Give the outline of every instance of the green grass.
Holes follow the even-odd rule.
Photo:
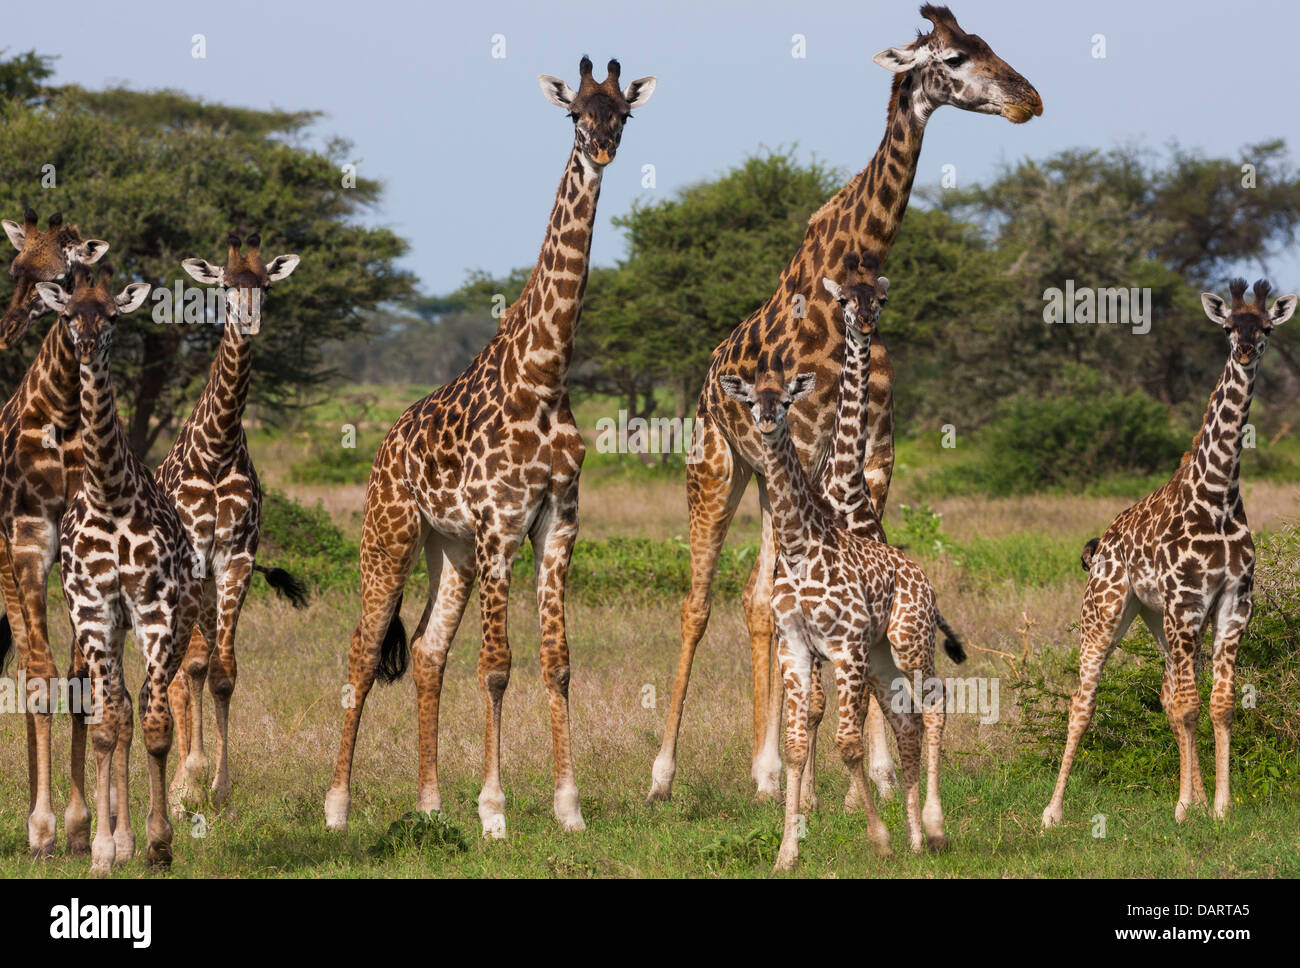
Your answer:
[[[179,828],[175,864],[168,877],[232,876],[251,877],[768,877],[780,835],[780,805],[754,803],[739,783],[732,789],[693,785],[684,777],[671,804],[645,805],[635,793],[601,784],[595,764],[589,764],[584,810],[589,829],[583,834],[562,834],[552,819],[545,775],[507,786],[508,840],[480,840],[473,782],[460,782],[446,789],[444,818],[431,823],[403,813],[410,801],[409,783],[367,783],[346,834],[331,834],[323,828],[320,796],[314,791],[264,791],[239,797],[237,819],[210,821],[204,839],[195,839]],[[1043,832],[1039,816],[1050,794],[1052,773],[1017,762],[970,774],[949,768],[942,783],[951,847],[941,854],[912,855],[907,849],[900,798],[880,805],[893,840],[894,856],[882,860],[871,852],[860,813],[846,813],[840,805],[847,783],[833,770],[821,779],[823,806],[810,817],[795,877],[1041,876],[1046,877],[1220,877],[1300,876],[1300,801],[1237,804],[1223,823],[1195,813],[1183,826],[1173,821],[1174,776],[1139,785],[1115,782],[1083,769],[1070,783],[1063,826]],[[19,805],[12,797],[0,812],[0,876],[85,876],[89,861],[60,855],[41,863],[28,860]],[[113,876],[139,878],[145,871],[139,859]],[[1098,816],[1105,817],[1105,837],[1097,837]]]

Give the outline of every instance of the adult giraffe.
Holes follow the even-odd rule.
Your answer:
[[[377,673],[392,682],[405,668],[405,636],[399,616],[403,590],[421,550],[428,564],[430,593],[412,645],[418,700],[418,806],[423,812],[442,808],[437,773],[438,708],[446,658],[475,580],[479,581],[483,631],[477,671],[486,709],[484,780],[478,803],[484,836],[504,837],[504,797],[500,784],[500,725],[511,660],[505,620],[512,562],[526,536],[534,547],[541,640],[541,670],[549,696],[555,775],[554,814],[564,830],[584,830],[570,749],[568,689],[570,670],[564,618],[565,579],[577,530],[578,481],[585,448],[568,403],[567,376],[587,279],[590,244],[603,169],[613,158],[631,110],[647,102],[657,82],[650,76],[619,89],[619,62],[610,60],[606,80],[595,83],[590,59],[581,59],[579,90],[552,76],[539,78],[544,95],[573,118],[576,137],[558,190],[539,260],[518,301],[507,310],[494,337],[460,376],[407,409],[379,447],[367,489],[361,547],[363,614],[350,643],[349,676],[352,698],[325,807],[327,827],[346,828],[352,760],[362,708]]]
[[[721,391],[720,377],[735,376],[752,385],[758,372],[779,360],[785,373],[815,373],[817,387],[789,413],[790,432],[803,465],[815,469],[825,454],[832,430],[844,336],[834,321],[833,302],[820,280],[836,274],[846,251],[862,252],[884,263],[907,207],[927,120],[937,107],[949,105],[1022,123],[1042,113],[1042,101],[1034,88],[975,35],[964,32],[948,8],[924,5],[919,12],[933,27],[907,47],[886,49],[873,60],[894,73],[885,134],[870,164],[811,218],[803,243],[783,273],[772,297],[715,349],[697,407],[693,460],[686,469],[691,552],[691,589],[681,609],[681,648],[664,738],[654,765],[649,801],[669,799],[676,768],[676,746],[693,657],[709,618],[712,577],[725,536],[751,474],[761,477],[762,545],[743,596],[751,647],[754,726],[752,772],[760,798],[779,795],[780,758],[776,730],[768,728],[772,710],[780,708],[781,677],[771,676],[772,620],[770,605],[777,541],[762,479],[762,442],[746,409]],[[882,340],[875,339],[870,352],[871,382],[868,404],[869,450],[864,472],[876,518],[882,517],[892,470],[892,366]],[[885,794],[892,788],[893,766],[878,705],[872,702],[869,720],[872,778]]]

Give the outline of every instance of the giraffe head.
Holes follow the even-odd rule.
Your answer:
[[[848,334],[855,337],[860,341],[867,339],[876,332],[880,311],[886,301],[890,283],[887,277],[875,274],[878,268],[878,259],[870,253],[863,254],[849,253],[844,256],[844,280],[842,285],[827,277],[823,279],[823,286],[840,307]]]
[[[932,23],[932,31],[921,35],[908,47],[886,49],[875,56],[874,62],[898,75],[896,90],[902,76],[911,74],[916,80],[911,108],[924,119],[936,108],[946,104],[974,112],[1000,115],[1015,123],[1023,123],[1043,113],[1042,101],[1037,91],[1027,80],[993,52],[979,36],[964,32],[948,8],[926,4],[920,8],[920,15]]]
[[[32,318],[45,310],[34,288],[37,283],[63,279],[75,265],[92,265],[108,251],[108,243],[101,240],[83,240],[75,225],[63,225],[62,214],[56,213],[49,217],[46,230],[39,229],[37,212],[28,207],[22,225],[7,219],[1,223],[10,241],[18,251],[9,269],[9,276],[15,280],[15,288],[9,305],[0,324],[0,349],[7,349],[17,344],[25,333]]]
[[[151,286],[143,282],[129,284],[115,296],[111,290],[112,268],[104,264],[96,273],[92,282],[91,270],[81,265],[73,270],[73,288],[71,295],[55,282],[42,282],[35,284],[38,296],[48,308],[59,314],[59,324],[66,325],[80,363],[88,364],[107,355],[111,344],[116,318],[139,308],[149,294]]]
[[[798,400],[810,394],[815,387],[816,377],[814,373],[800,373],[787,383],[784,379],[784,369],[778,364],[760,369],[754,385],[735,375],[724,375],[719,378],[720,386],[727,395],[749,407],[757,428],[766,442],[774,442],[787,432],[787,418],[790,407]]]
[[[1230,282],[1231,308],[1218,294],[1203,292],[1201,296],[1202,304],[1210,320],[1222,326],[1230,341],[1230,357],[1246,369],[1257,365],[1266,347],[1273,327],[1281,324],[1291,317],[1297,305],[1297,297],[1294,293],[1282,296],[1266,312],[1265,307],[1271,287],[1266,280],[1260,279],[1253,285],[1253,302],[1245,302],[1247,282],[1239,278]]]
[[[260,253],[260,235],[254,233],[246,238],[247,251],[240,253],[244,242],[232,232],[227,238],[228,253],[225,266],[218,266],[197,257],[182,260],[182,266],[190,276],[203,285],[218,286],[223,293],[228,324],[234,324],[240,333],[258,335],[261,325],[261,307],[264,294],[270,291],[272,284],[288,277],[301,261],[297,254],[286,254],[275,257],[270,263],[264,263]]]
[[[577,147],[583,156],[598,169],[611,162],[618,147],[625,122],[631,117],[631,110],[639,107],[648,101],[657,84],[657,77],[649,76],[634,80],[624,88],[619,87],[620,66],[618,60],[610,60],[607,66],[607,78],[601,83],[594,82],[592,61],[585,55],[580,62],[580,86],[576,92],[562,80],[550,75],[539,75],[539,82],[544,96],[553,104],[564,109],[574,122]]]

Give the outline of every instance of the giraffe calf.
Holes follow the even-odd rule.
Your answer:
[[[90,674],[97,720],[91,734],[96,762],[96,832],[91,848],[92,873],[103,874],[134,856],[135,843],[129,817],[128,763],[132,732],[132,705],[125,686],[123,644],[127,630],[133,631],[144,658],[146,677],[139,696],[139,712],[149,763],[148,859],[151,864],[170,864],[173,830],[167,818],[165,772],[174,726],[166,691],[183,653],[182,637],[196,619],[201,591],[200,570],[177,511],[129,446],[118,415],[109,372],[109,354],[116,316],[136,310],[149,294],[149,284],[134,283],[115,296],[109,290],[109,270],[103,269],[92,284],[87,270],[79,270],[71,295],[54,283],[37,284],[43,302],[60,315],[56,325],[67,327],[80,369],[80,400],[85,470],[81,486],[67,507],[60,524],[61,578],[73,625],[77,676]],[[73,787],[79,790],[84,779],[74,761]],[[109,783],[117,754],[115,785]],[[70,839],[85,832],[69,830]]]
[[[802,821],[800,802],[803,772],[808,759],[809,703],[814,661],[829,661],[834,672],[838,707],[837,746],[850,775],[851,791],[867,815],[869,837],[880,855],[889,854],[889,834],[878,814],[863,769],[863,728],[870,692],[874,692],[897,736],[903,770],[907,823],[912,850],[947,846],[938,783],[940,746],[945,715],[942,688],[933,688],[935,626],[948,634],[953,655],[961,653],[952,631],[937,609],[934,589],[920,567],[890,545],[850,533],[811,489],[790,437],[786,416],[792,403],[812,392],[815,376],[802,373],[786,384],[779,368],[760,371],[756,386],[730,375],[720,378],[725,392],[750,408],[762,439],[764,471],[781,560],[773,590],[772,607],[787,706],[785,827],[775,869],[790,870],[797,860]],[[926,742],[927,788],[924,812],[920,802],[921,738]],[[926,680],[924,708],[913,687],[917,673]]]

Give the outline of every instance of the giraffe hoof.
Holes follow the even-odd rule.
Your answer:
[[[147,853],[147,863],[150,868],[167,868],[171,866],[173,859],[171,844],[165,842],[149,845]]]
[[[69,836],[67,840],[67,853],[72,856],[86,856],[90,851],[89,833],[73,836]]]
[[[780,795],[779,791],[775,791],[760,789],[756,791],[754,798],[756,803],[761,804],[767,804],[776,802],[780,799]]]
[[[897,776],[891,759],[888,766],[874,765],[869,769],[869,777],[881,800],[886,801],[892,800],[897,783]],[[853,809],[848,803],[846,797],[846,809]]]
[[[484,839],[505,840],[507,835],[504,814],[495,814],[482,817],[482,835]]]
[[[651,788],[646,799],[646,803],[667,802],[671,801],[672,794],[670,785],[662,787],[656,785]]]
[[[90,873],[95,876],[106,876],[110,873],[115,861],[116,846],[111,836],[105,835],[96,836],[92,844]]]
[[[1187,817],[1188,805],[1180,801],[1176,805],[1174,815],[1175,821],[1179,824],[1184,823]]]
[[[788,850],[783,847],[778,854],[776,861],[773,868],[774,873],[789,872],[795,868],[797,861],[797,849],[792,849]]]
[[[1063,809],[1059,806],[1049,805],[1044,811],[1042,815],[1042,824],[1045,829],[1050,829],[1061,824],[1063,817]]]
[[[820,805],[819,798],[812,792],[801,794],[800,805],[800,811],[806,815],[817,811]]]
[[[327,794],[325,805],[326,828],[330,830],[339,831],[346,831],[348,824],[348,817],[350,802],[350,795],[346,789],[342,790],[331,789]]]
[[[948,849],[950,842],[949,838],[944,833],[940,833],[926,836],[927,845],[932,852],[942,852]]]

